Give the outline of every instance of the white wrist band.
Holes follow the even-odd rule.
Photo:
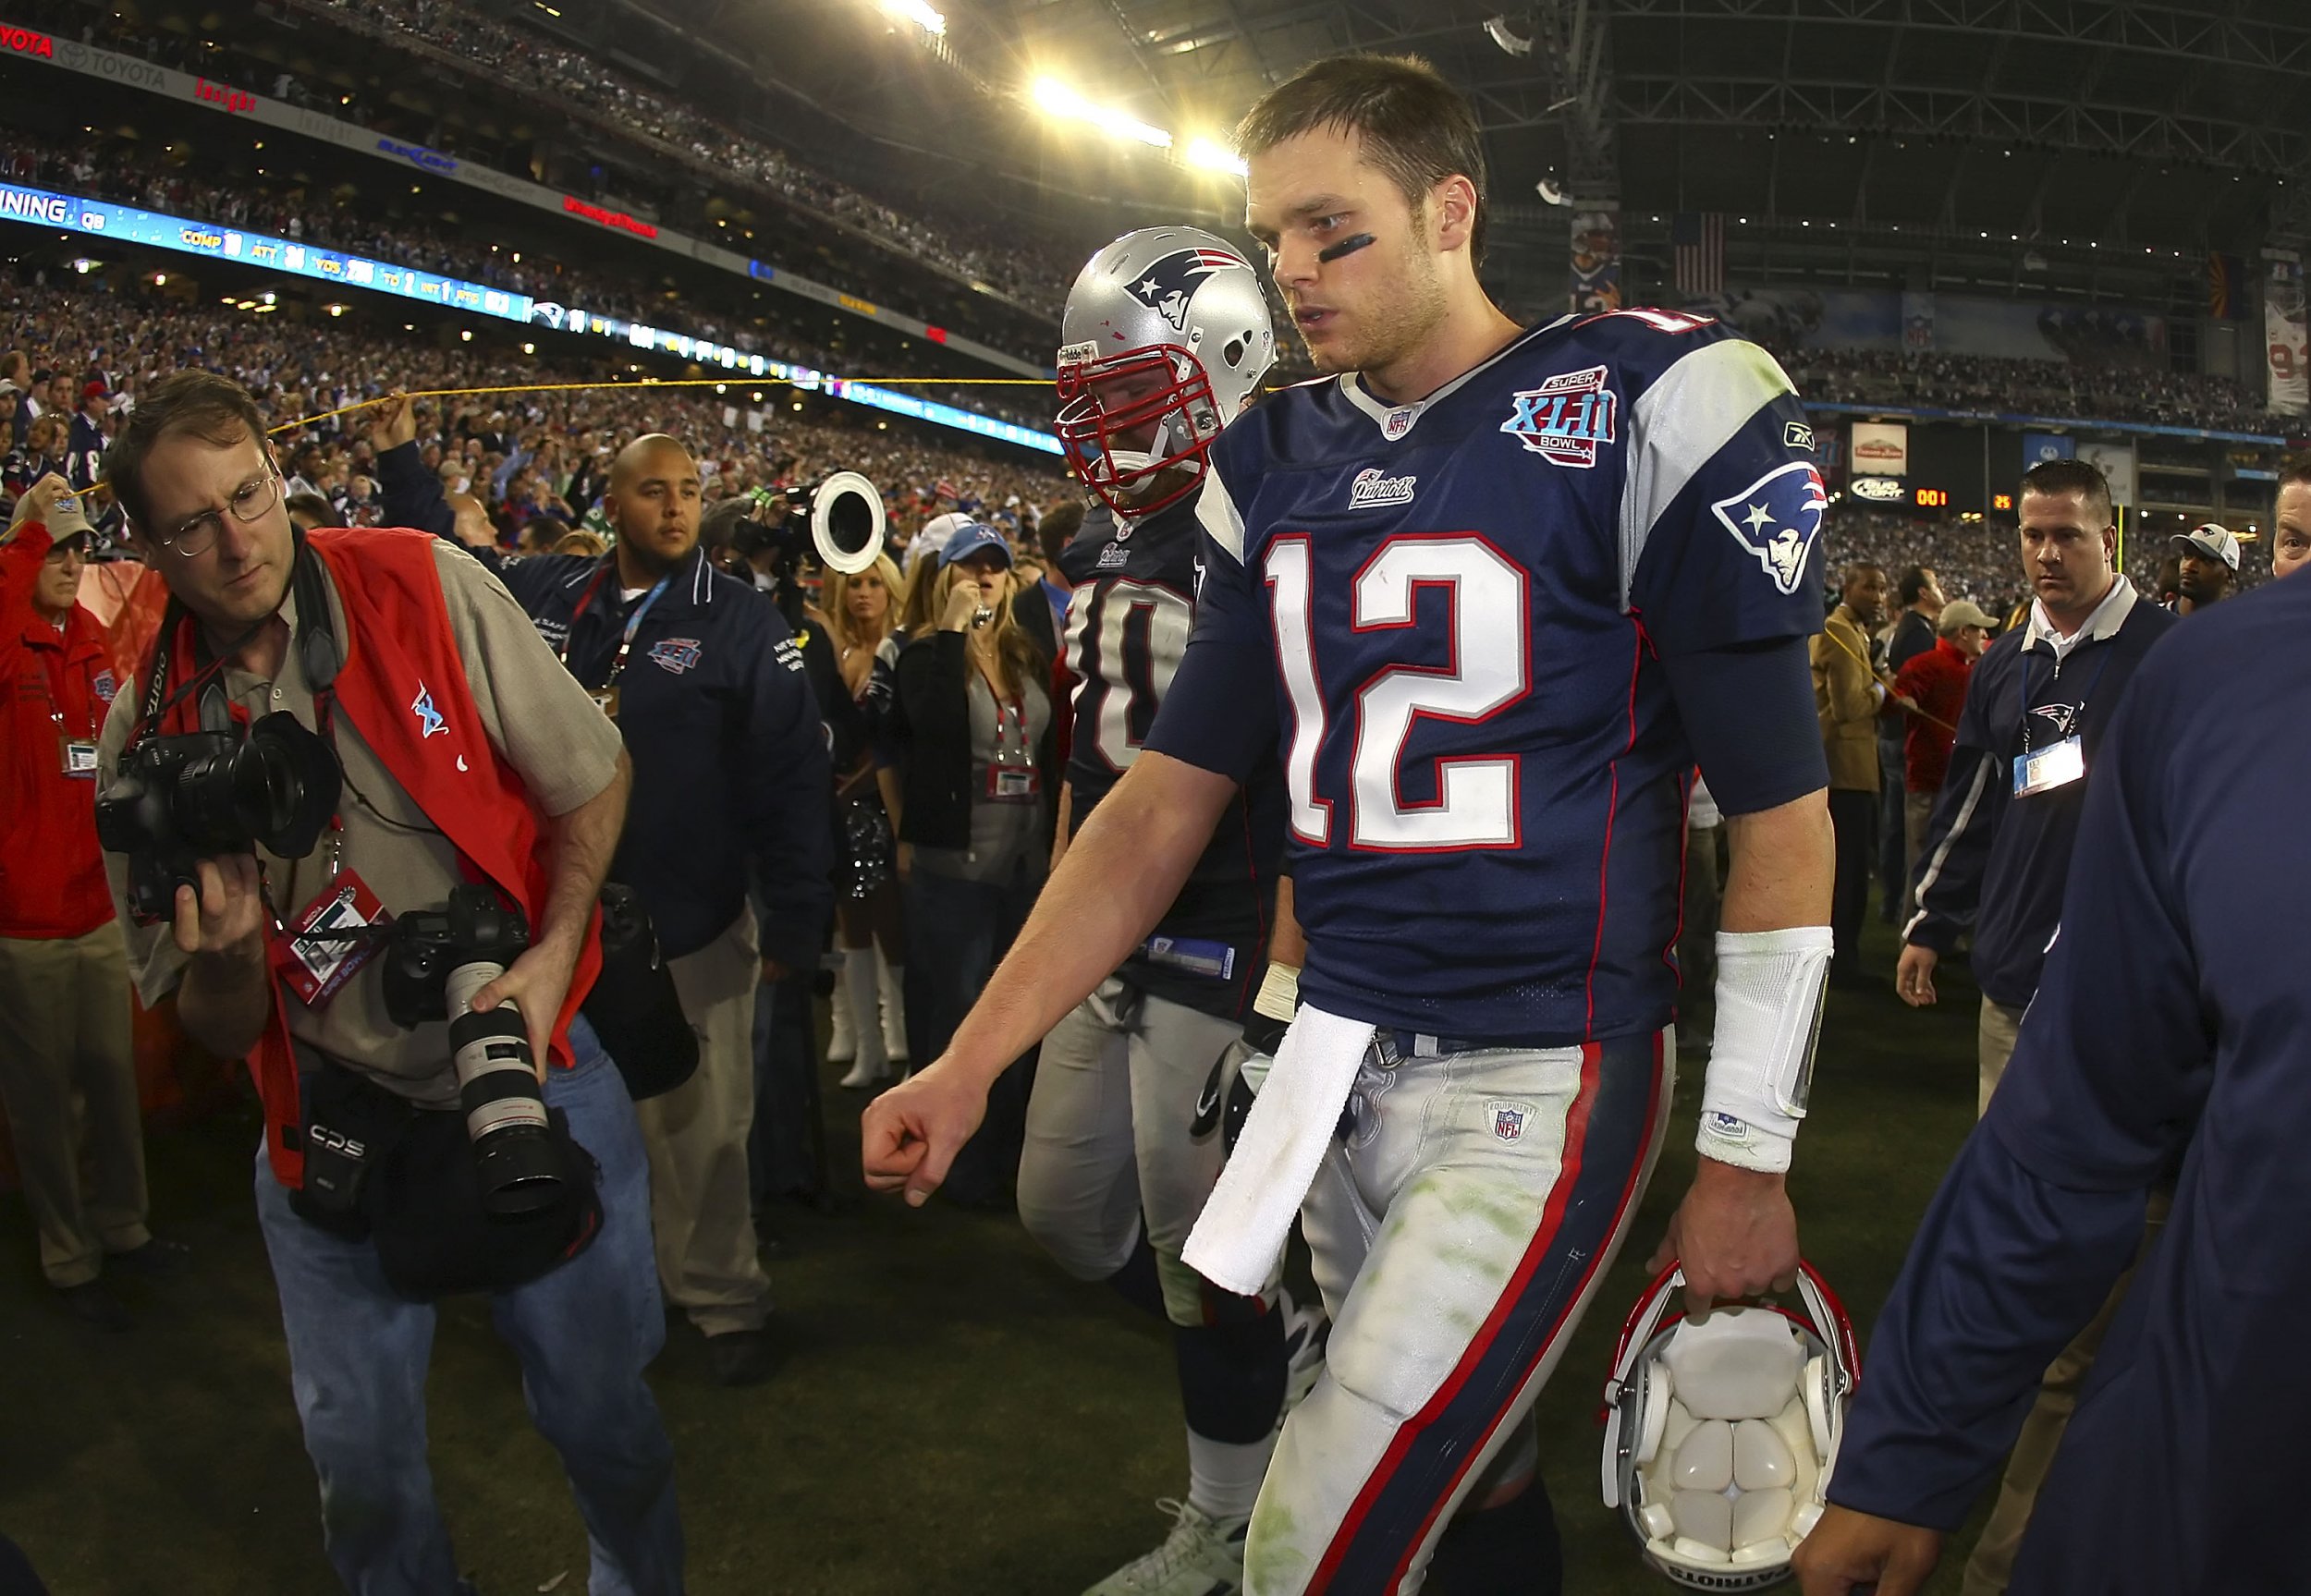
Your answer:
[[[1788,1169],[1798,1126],[1804,1117],[1833,941],[1830,927],[1813,926],[1758,932],[1719,932],[1715,940],[1718,967],[1712,1053],[1706,1077],[1697,1149],[1703,1155],[1737,1167],[1776,1173]]]
[[[1289,1024],[1297,1013],[1300,968],[1272,961],[1267,967],[1262,986],[1254,998],[1253,1010],[1263,1016]]]

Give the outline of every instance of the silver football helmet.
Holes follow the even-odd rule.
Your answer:
[[[1175,502],[1200,485],[1211,440],[1241,413],[1275,359],[1274,328],[1256,271],[1223,238],[1194,227],[1145,228],[1126,235],[1097,252],[1078,275],[1065,306],[1058,363],[1058,434],[1080,480],[1121,516],[1143,517]]]

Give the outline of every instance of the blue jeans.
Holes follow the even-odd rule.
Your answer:
[[[599,1164],[603,1228],[588,1250],[538,1280],[492,1298],[493,1323],[520,1359],[525,1400],[538,1430],[559,1453],[590,1537],[592,1596],[679,1596],[684,1561],[669,1439],[642,1373],[664,1343],[664,1319],[651,1236],[647,1163],[635,1115],[619,1074],[582,1018],[572,1025],[575,1068],[549,1070],[544,1096]],[[425,1383],[436,1310],[398,1298],[386,1284],[372,1243],[345,1241],[296,1216],[259,1148],[255,1200],[282,1306],[297,1408],[320,1480],[325,1553],[353,1596],[450,1596],[459,1576],[426,1463]]]
[[[928,1003],[923,1023],[924,1063],[942,1054],[1033,907],[1044,878],[1021,865],[1007,882],[974,882],[935,873],[918,865],[911,872],[906,905],[911,931],[911,974],[921,973]],[[1012,1064],[990,1089],[983,1125],[955,1158],[946,1186],[949,1196],[970,1203],[999,1201],[1003,1187],[1015,1178],[1023,1143],[1026,1108],[1033,1067],[1024,1060]]]

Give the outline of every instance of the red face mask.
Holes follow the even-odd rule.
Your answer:
[[[1060,406],[1054,427],[1072,469],[1085,486],[1121,516],[1143,517],[1175,503],[1201,484],[1208,445],[1220,431],[1221,420],[1209,379],[1193,353],[1175,346],[1142,347],[1093,359],[1061,364],[1056,386]]]

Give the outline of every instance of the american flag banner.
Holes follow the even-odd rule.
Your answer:
[[[1724,290],[1724,233],[1722,214],[1714,213],[1679,213],[1673,220],[1674,287],[1682,295],[1707,298],[1721,296]]]

